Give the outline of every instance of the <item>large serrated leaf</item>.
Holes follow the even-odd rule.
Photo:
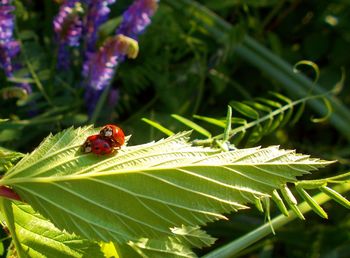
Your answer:
[[[283,150],[276,146],[265,148],[238,149],[230,152],[220,152],[211,148],[193,147],[188,141],[188,132],[180,133],[159,141],[137,146],[124,147],[114,155],[106,156],[80,153],[80,146],[88,135],[95,133],[96,129],[86,127],[75,129],[68,129],[54,136],[49,136],[34,152],[23,159],[4,176],[0,183],[12,187],[27,202],[61,229],[76,233],[92,240],[112,241],[121,244],[130,243],[139,243],[140,239],[148,239],[148,244],[171,238],[173,246],[180,245],[184,248],[205,246],[207,242],[202,234],[183,234],[184,231],[174,229],[184,227],[189,228],[219,219],[225,218],[222,214],[246,208],[258,198],[268,196],[283,183],[295,181],[295,177],[324,166],[330,163],[298,154],[293,151]]]

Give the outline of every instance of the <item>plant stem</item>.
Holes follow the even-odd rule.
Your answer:
[[[0,197],[4,197],[6,198],[20,201],[21,200],[20,196],[11,189],[3,185],[1,185],[0,188]]]
[[[89,121],[89,124],[94,124],[97,122],[98,118],[103,110],[103,108],[105,104],[109,92],[111,87],[111,81],[105,88],[102,92],[98,100],[97,104],[93,113]]]
[[[271,226],[276,230],[297,218],[296,214],[293,211],[289,210],[289,216],[280,215],[273,219],[270,223],[266,223],[258,228],[239,238],[230,243],[223,246],[203,256],[203,258],[231,258],[239,254],[243,250],[253,244],[254,244],[265,237],[271,234]],[[327,202],[331,199],[329,196],[324,193],[320,193],[312,197],[319,205],[323,204]],[[339,193],[344,193],[350,190],[350,183],[346,183],[341,185],[334,187],[334,190]],[[305,201],[299,205],[298,204],[298,209],[304,214],[312,210],[312,209]]]
[[[38,89],[46,100],[49,105],[53,107],[55,107],[51,99],[45,90],[45,89],[38,76],[34,68],[31,63],[27,54],[26,49],[23,43],[20,40],[21,49],[26,65]]]

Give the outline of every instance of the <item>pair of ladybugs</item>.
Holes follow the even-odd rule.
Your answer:
[[[123,145],[125,141],[125,137],[124,133],[121,128],[114,125],[109,124],[104,126],[101,130],[99,134],[89,136],[86,140],[82,146],[82,153],[93,153],[99,155],[111,154],[117,149],[119,149]]]

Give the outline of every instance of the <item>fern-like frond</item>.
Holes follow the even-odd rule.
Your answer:
[[[211,137],[211,133],[198,124],[183,117],[178,115],[171,116],[182,123],[190,129],[192,129],[208,138],[204,140],[195,140],[194,145],[210,145],[217,144],[222,141],[230,140],[235,146],[244,141],[244,146],[251,146],[259,142],[265,136],[272,133],[278,129],[282,128],[289,124],[294,125],[301,116],[304,110],[305,103],[309,100],[323,97],[321,96],[312,96],[294,101],[278,93],[270,93],[276,99],[257,98],[253,101],[248,101],[238,102],[234,101],[229,104],[232,106],[232,117],[220,118],[216,118],[194,115],[195,119],[202,121],[221,128],[227,128],[228,118],[231,123],[230,130],[218,135]],[[169,130],[158,124],[147,119],[147,123],[165,133]]]
[[[271,93],[275,99],[257,98],[253,101],[233,102],[230,103],[233,109],[232,128],[229,133],[231,142],[236,145],[244,141],[246,146],[250,146],[255,144],[261,140],[265,136],[289,124],[294,125],[300,117],[304,110],[305,103],[310,100],[323,97],[321,96],[312,96],[294,101],[278,93]],[[195,115],[194,118],[213,125],[223,128],[225,127],[225,119],[221,119]],[[205,145],[210,144],[218,140],[224,139],[224,133],[205,140],[197,140],[195,145]]]

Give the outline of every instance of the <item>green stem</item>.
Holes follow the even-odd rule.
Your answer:
[[[50,106],[54,106],[54,105],[51,99],[47,93],[46,92],[36,72],[29,59],[25,48],[23,43],[21,42],[20,41],[21,47],[21,51],[23,55],[26,65],[35,83],[38,89],[42,94]]]
[[[263,21],[262,24],[262,28],[266,28],[267,26],[272,20],[276,15],[277,14],[279,13],[285,2],[285,0],[281,0],[280,2],[279,0],[272,10]]]
[[[109,92],[111,87],[111,83],[108,84],[108,85],[103,91],[98,100],[97,104],[93,113],[89,121],[89,124],[95,124],[99,117],[102,110],[104,106]]]
[[[308,96],[311,88],[314,94],[321,94],[326,93],[324,89],[303,75],[294,73],[293,67],[249,36],[245,36],[241,44],[235,48],[236,54],[261,70],[268,74],[274,79],[280,82],[282,86],[286,88],[292,95],[298,98]],[[230,23],[227,22],[205,7],[192,0],[163,0],[163,2],[177,10],[181,15],[185,15],[189,19],[195,19],[197,23],[203,27],[211,36],[221,44],[226,44],[228,36],[233,27]],[[339,100],[331,96],[327,96],[333,108],[333,112],[330,118],[330,123],[342,133],[349,142],[350,140],[350,132],[349,128],[350,122],[350,110],[342,104]],[[314,100],[307,103],[320,115],[327,113],[327,109],[321,100]]]
[[[233,257],[238,254],[243,250],[267,236],[271,234],[271,226],[276,230],[297,218],[296,214],[289,209],[289,216],[280,215],[275,218],[269,223],[267,223],[232,242],[221,247],[203,256],[203,258],[229,258]],[[329,196],[324,193],[320,193],[312,197],[319,205],[323,204],[327,202],[331,199]],[[344,193],[350,191],[350,183],[334,186],[334,190],[339,193]],[[305,214],[313,209],[305,202],[298,205],[298,209],[304,214]]]

